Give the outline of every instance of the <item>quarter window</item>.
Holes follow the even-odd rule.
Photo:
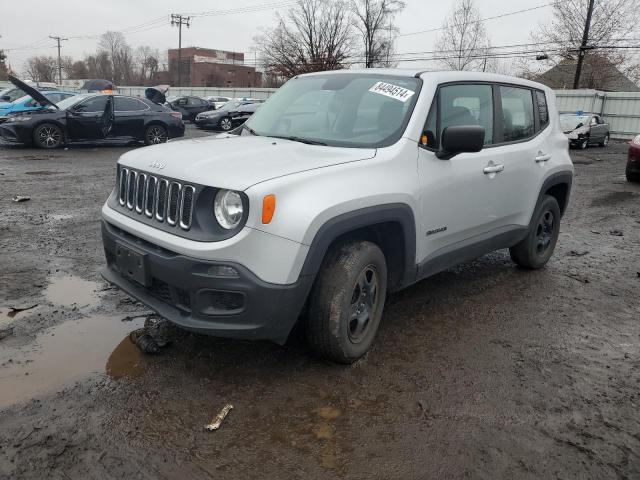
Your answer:
[[[537,104],[539,115],[540,126],[540,130],[544,129],[548,125],[549,121],[549,116],[545,93],[541,91],[536,91]]]
[[[444,129],[450,126],[459,126],[478,125],[485,128],[485,145],[493,143],[493,104],[492,87],[488,85],[462,84],[442,87],[440,91],[440,128],[438,134],[438,140]]]
[[[535,128],[532,93],[531,90],[521,88],[500,86],[500,91],[503,119],[503,137],[505,142],[519,141],[533,136],[535,132]]]

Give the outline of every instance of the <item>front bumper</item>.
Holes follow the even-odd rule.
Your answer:
[[[27,144],[31,142],[31,130],[15,124],[7,124],[6,122],[0,125],[0,139],[9,142],[14,143],[18,143]]]
[[[215,117],[199,117],[201,118],[196,117],[195,122],[197,127],[215,127],[217,126],[220,119],[221,118]]]
[[[302,311],[313,281],[313,276],[301,276],[296,283],[289,285],[272,284],[264,282],[243,266],[236,263],[201,260],[174,253],[145,241],[103,221],[102,233],[107,265],[102,272],[104,278],[151,308],[163,317],[188,330],[215,336],[260,340],[270,340],[280,344],[284,343]],[[116,264],[117,244],[143,254],[148,287],[138,283],[120,272]],[[238,272],[237,277],[215,277],[208,273],[211,266],[230,266]]]

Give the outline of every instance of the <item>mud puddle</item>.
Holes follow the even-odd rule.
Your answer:
[[[96,305],[100,299],[97,292],[102,286],[97,282],[89,281],[73,276],[60,276],[51,278],[50,282],[45,291],[46,298],[52,303],[63,306],[76,306],[80,308]]]
[[[123,322],[120,317],[106,316],[95,316],[78,320],[68,321],[50,329],[43,331],[29,347],[9,347],[0,349],[0,408],[28,400],[36,396],[61,390],[67,385],[105,373],[113,379],[137,377],[145,372],[147,359],[129,339],[129,333],[143,325],[144,318]]]

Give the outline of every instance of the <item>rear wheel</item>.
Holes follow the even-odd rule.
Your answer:
[[[223,117],[220,121],[220,128],[224,131],[228,131],[232,129],[233,127],[231,119],[228,117]]]
[[[375,338],[382,315],[387,290],[387,270],[385,257],[379,247],[369,241],[346,243],[330,252],[319,274],[310,299],[309,310],[306,325],[306,333],[309,345],[319,355],[335,362],[348,364],[355,361],[366,353]]]
[[[607,134],[602,141],[601,143],[600,141],[600,146],[605,147],[607,147],[609,143],[610,138],[609,134]]]
[[[166,143],[168,139],[168,135],[167,130],[164,126],[156,124],[148,127],[145,132],[144,141],[146,145],[153,145],[157,144]]]
[[[553,254],[559,234],[561,213],[557,200],[553,197],[549,195],[545,195],[542,201],[535,210],[533,217],[533,221],[526,238],[516,245],[510,248],[510,254],[513,261],[524,268],[537,269],[541,268],[545,265]]]
[[[45,149],[53,149],[59,147],[63,142],[63,132],[61,128],[54,124],[46,123],[38,126],[33,133],[33,139],[36,146]]]
[[[636,183],[640,182],[640,173],[638,172],[633,172],[628,168],[627,167],[626,173],[626,177],[628,182]]]

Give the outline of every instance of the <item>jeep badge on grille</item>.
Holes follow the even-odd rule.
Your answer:
[[[162,170],[165,166],[165,164],[161,162],[157,161],[154,161],[149,164],[150,169],[151,168],[154,168],[160,170]]]

